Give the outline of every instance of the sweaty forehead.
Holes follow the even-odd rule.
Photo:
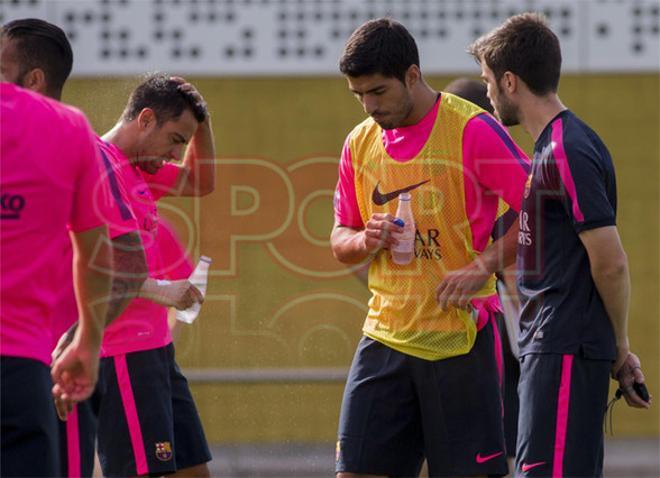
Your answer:
[[[348,87],[354,92],[359,93],[363,93],[379,87],[386,86],[392,82],[399,81],[395,78],[386,77],[379,73],[374,73],[376,74],[365,75],[354,77],[347,76]]]

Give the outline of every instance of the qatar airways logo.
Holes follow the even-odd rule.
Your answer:
[[[525,246],[532,246],[532,239],[531,230],[528,223],[529,221],[529,215],[526,211],[522,211],[519,216],[519,225],[518,244]]]
[[[437,239],[440,233],[439,229],[427,229],[425,236],[418,230],[416,230],[415,237],[415,257],[420,259],[435,260],[441,260],[442,258],[440,244]]]
[[[1,194],[1,220],[15,220],[20,219],[21,212],[25,206],[25,200],[24,196],[18,194],[14,195],[6,193]]]

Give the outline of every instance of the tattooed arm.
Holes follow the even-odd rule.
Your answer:
[[[140,236],[137,230],[112,238],[113,259],[112,272],[112,284],[104,326],[106,327],[122,313],[133,298],[137,296],[140,288],[147,278],[148,270]],[[79,323],[75,322],[60,339],[52,355],[55,359],[72,339]]]
[[[112,240],[113,248],[113,275],[112,290],[106,320],[106,327],[124,311],[132,299],[136,297],[142,285],[147,278],[148,272],[145,255],[142,245],[139,232],[135,231],[118,236]]]

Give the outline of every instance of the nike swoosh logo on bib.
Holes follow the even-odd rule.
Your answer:
[[[425,181],[409,186],[386,193],[381,193],[378,188],[379,184],[378,182],[372,193],[372,200],[374,204],[381,206],[394,199],[398,197],[400,194],[409,192],[430,181],[431,180],[425,180]]]

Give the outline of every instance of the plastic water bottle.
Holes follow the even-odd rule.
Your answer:
[[[397,220],[394,222],[404,228],[403,233],[394,233],[393,236],[399,241],[397,245],[391,248],[391,256],[394,263],[400,265],[406,265],[410,263],[414,257],[415,227],[411,204],[411,194],[407,193],[403,193],[399,195],[399,201],[396,213]]]
[[[207,287],[209,267],[212,261],[211,258],[202,255],[198,263],[188,280],[201,292],[202,296],[205,296]],[[199,314],[201,307],[200,303],[196,302],[190,308],[183,310],[176,310],[176,319],[185,323],[192,324]]]

